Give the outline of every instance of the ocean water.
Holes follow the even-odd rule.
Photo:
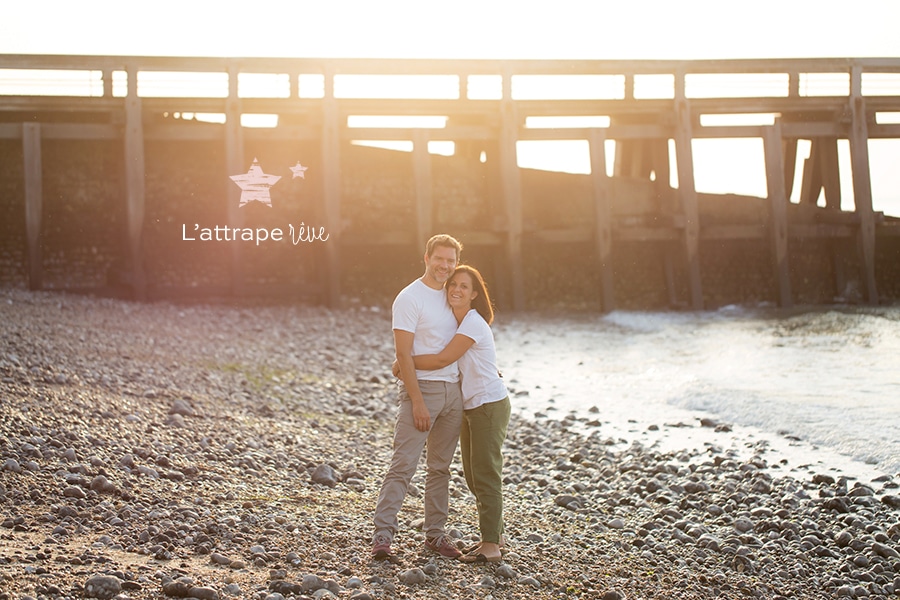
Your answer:
[[[766,448],[767,460],[790,472],[832,472],[866,481],[883,474],[900,476],[900,307],[850,307],[785,311],[728,307],[715,312],[686,313],[617,311],[606,315],[565,317],[530,315],[499,319],[494,326],[500,368],[511,391],[514,410],[527,417],[561,419],[570,414],[578,419],[574,425],[624,443],[637,442],[666,451],[696,448],[709,452],[726,450],[747,453]],[[730,425],[731,432],[701,426],[700,418]]]

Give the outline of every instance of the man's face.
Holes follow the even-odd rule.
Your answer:
[[[449,279],[457,265],[457,254],[455,248],[444,246],[435,246],[430,257],[425,255],[426,273],[438,283],[442,285]]]

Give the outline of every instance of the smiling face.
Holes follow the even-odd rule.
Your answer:
[[[451,247],[441,245],[434,247],[430,256],[426,254],[424,258],[426,269],[423,280],[426,284],[435,289],[440,289],[443,285],[450,277],[456,267],[458,258],[456,249]]]
[[[446,286],[448,302],[453,309],[465,309],[467,312],[471,307],[472,302],[478,295],[474,289],[474,285],[472,277],[468,272],[463,271],[459,271],[452,276]]]

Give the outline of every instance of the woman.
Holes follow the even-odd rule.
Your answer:
[[[466,482],[476,499],[482,541],[459,558],[464,562],[499,562],[504,531],[501,474],[503,464],[502,447],[506,437],[511,408],[507,390],[497,369],[495,346],[490,324],[493,320],[493,307],[484,281],[478,270],[468,265],[458,266],[446,285],[447,298],[459,325],[456,335],[439,354],[414,356],[416,369],[437,369],[458,360],[464,404],[464,419],[459,439]]]

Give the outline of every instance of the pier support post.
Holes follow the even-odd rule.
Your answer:
[[[136,300],[144,300],[146,296],[146,282],[144,269],[142,248],[145,211],[145,165],[143,119],[141,98],[137,95],[137,68],[129,68],[127,74],[128,79],[125,106],[124,154],[125,158],[126,214],[128,233],[128,245],[134,296]]]
[[[416,240],[418,248],[424,248],[427,241],[433,233],[433,202],[431,164],[431,157],[428,151],[428,137],[426,132],[419,130],[414,133],[413,166],[414,174],[416,222]]]
[[[323,100],[322,127],[323,191],[324,212],[326,228],[330,236],[325,246],[326,260],[325,286],[326,304],[333,308],[339,308],[341,304],[341,253],[342,234],[341,217],[341,191],[340,114],[334,95],[334,72],[325,72],[325,96]]]
[[[784,163],[782,151],[781,122],[776,120],[775,126],[765,128],[764,143],[769,216],[768,222],[774,257],[774,265],[779,297],[779,306],[786,308],[792,306],[792,296],[788,250],[788,229],[787,206],[788,200],[785,189],[784,172]]]
[[[523,225],[521,187],[520,173],[517,162],[518,116],[510,95],[510,75],[504,75],[504,99],[502,103],[502,119],[499,149],[501,178],[507,225],[506,247],[509,263],[513,310],[520,311],[525,309],[524,275],[521,245],[522,247]]]
[[[31,290],[42,290],[42,251],[41,236],[42,214],[42,169],[41,128],[40,123],[23,123],[23,142],[25,189],[25,211],[28,273],[28,285]]]
[[[249,167],[245,160],[243,132],[241,122],[242,107],[238,92],[238,71],[233,67],[228,74],[229,93],[225,105],[226,116],[225,131],[225,156],[228,175],[235,175],[247,172]],[[227,216],[230,226],[234,228],[243,228],[244,219],[240,203],[241,189],[228,178],[226,199],[228,203],[227,208]],[[243,258],[240,244],[231,244],[231,293],[234,297],[244,293],[244,281]]]
[[[609,312],[615,309],[614,281],[614,273],[612,261],[612,222],[610,202],[609,179],[606,170],[605,132],[594,128],[589,141],[590,151],[592,187],[593,191],[595,222],[595,246],[600,266],[601,290],[601,311]]]
[[[671,216],[674,211],[673,201],[674,196],[670,180],[670,157],[668,138],[656,140],[654,146],[653,171],[655,178],[654,184],[657,196],[657,209],[661,216]],[[678,294],[676,285],[673,246],[671,242],[666,241],[661,244],[660,249],[666,289],[668,306],[673,307],[678,305]]]
[[[861,72],[859,67],[853,67],[851,75],[851,91],[850,98],[852,118],[850,136],[850,148],[855,207],[859,220],[859,244],[863,270],[863,286],[868,304],[878,304],[878,295],[875,279],[875,217],[873,209],[869,161],[867,115],[865,101],[861,93]]]
[[[703,301],[699,249],[699,236],[700,230],[698,200],[694,179],[692,145],[692,116],[687,100],[676,100],[676,124],[675,143],[679,186],[678,193],[685,221],[684,238],[688,271],[691,306],[693,310],[703,310]]]

